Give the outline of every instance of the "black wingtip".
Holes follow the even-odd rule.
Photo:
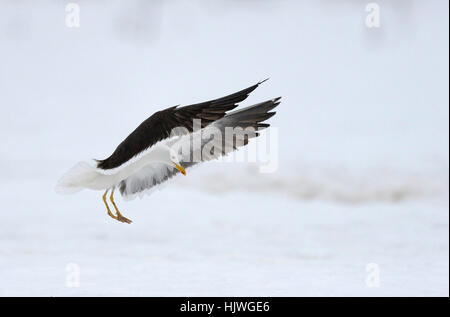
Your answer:
[[[269,80],[271,78],[269,77],[263,80],[259,81],[257,85],[259,85]]]

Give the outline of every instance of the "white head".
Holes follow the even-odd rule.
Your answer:
[[[179,157],[175,150],[169,147],[167,147],[163,156],[163,158],[162,162],[170,166],[174,166],[176,168],[184,175],[186,175],[186,171],[185,170],[182,166],[179,160]]]
[[[176,168],[184,175],[186,175],[186,171],[182,166],[179,160],[179,155],[178,157],[177,151],[166,145],[156,145],[147,155],[147,160],[145,161],[152,162],[159,162]]]

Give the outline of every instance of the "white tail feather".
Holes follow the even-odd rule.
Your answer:
[[[70,194],[75,193],[81,190],[86,187],[84,185],[92,181],[97,175],[96,169],[87,162],[79,162],[63,175],[59,180],[57,184],[55,189],[57,193],[62,194]]]

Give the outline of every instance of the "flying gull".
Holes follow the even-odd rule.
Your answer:
[[[258,131],[270,126],[263,122],[276,114],[272,111],[280,102],[280,97],[269,100],[238,110],[230,112],[265,80],[252,86],[227,96],[221,98],[187,106],[173,106],[155,113],[139,125],[115,150],[108,158],[101,160],[95,160],[91,163],[85,162],[79,162],[61,177],[56,188],[59,193],[74,193],[84,189],[105,190],[102,197],[109,216],[116,220],[126,223],[132,222],[120,213],[114,200],[114,192],[117,187],[122,196],[129,199],[155,188],[169,179],[180,174],[186,175],[186,169],[199,163],[215,159],[246,145],[250,139],[259,136]],[[110,200],[116,213],[112,212],[107,201],[107,195],[110,190]],[[231,137],[225,137],[230,128],[233,133]]]

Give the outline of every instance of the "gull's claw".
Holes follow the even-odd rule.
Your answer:
[[[123,216],[119,211],[114,201],[113,195],[114,193],[114,189],[113,187],[111,194],[110,199],[116,211],[116,215],[113,214],[110,209],[107,203],[106,197],[108,190],[108,188],[105,192],[103,196],[103,200],[106,206],[108,214],[110,217],[120,222],[127,223],[129,224],[133,222],[129,219]]]
[[[124,223],[128,223],[129,224],[133,222],[129,219],[123,216],[119,213],[117,215],[117,220]]]

